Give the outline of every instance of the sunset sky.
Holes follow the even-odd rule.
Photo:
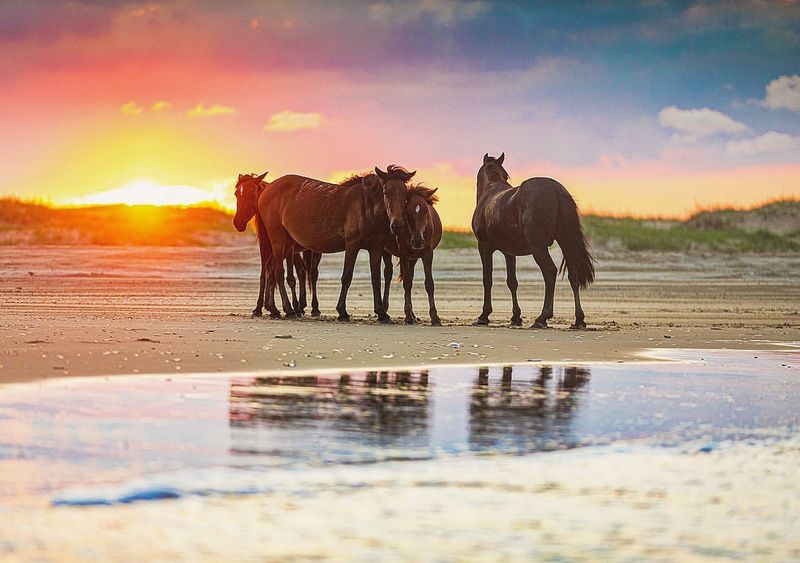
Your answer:
[[[750,205],[773,197],[800,196],[800,3],[791,1],[665,2],[496,2],[443,0],[307,2],[181,0],[157,2],[3,0],[0,9],[0,194],[67,204],[118,202],[194,203],[209,199],[230,207],[237,173],[269,171],[268,180],[290,172],[333,181],[349,172],[394,163],[418,170],[418,178],[440,188],[444,224],[466,227],[474,205],[475,175],[484,153],[506,153],[506,168],[517,183],[531,176],[552,176],[564,183],[587,211],[681,216],[701,205]]]

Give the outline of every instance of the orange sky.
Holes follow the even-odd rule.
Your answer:
[[[414,0],[407,2],[278,3],[242,1],[223,6],[188,0],[158,2],[13,2],[0,7],[0,146],[0,194],[67,204],[120,202],[190,204],[208,200],[230,207],[237,173],[270,171],[268,180],[290,172],[335,181],[350,172],[395,163],[418,170],[418,178],[441,189],[441,213],[447,226],[467,227],[474,202],[475,175],[483,154],[504,152],[513,183],[531,176],[553,176],[567,186],[585,209],[597,212],[681,216],[697,208],[719,205],[749,206],[773,198],[800,197],[800,72],[796,57],[799,10],[790,2],[773,17],[721,4],[626,11],[621,4],[570,8],[566,16],[545,3],[524,7],[472,1]]]

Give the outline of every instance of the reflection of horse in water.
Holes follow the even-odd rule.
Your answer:
[[[470,445],[474,449],[503,447],[527,451],[560,449],[577,445],[577,439],[571,436],[570,424],[579,405],[582,389],[590,379],[589,368],[567,367],[555,369],[549,366],[541,366],[534,380],[513,380],[513,368],[507,365],[503,369],[501,381],[490,381],[488,368],[481,368],[471,393],[469,430]]]
[[[396,440],[414,438],[427,439],[429,390],[427,372],[390,371],[373,371],[350,374],[297,377],[260,377],[244,383],[233,381],[230,388],[229,417],[231,428],[267,427],[271,430],[290,430],[303,429],[356,434],[359,441],[392,443]]]

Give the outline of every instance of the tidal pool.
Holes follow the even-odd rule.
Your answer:
[[[593,545],[592,556],[748,557],[761,555],[800,556],[797,539],[800,500],[798,424],[800,409],[797,351],[725,351],[673,350],[663,354],[676,362],[622,364],[465,366],[424,369],[271,375],[149,376],[52,380],[38,385],[11,386],[0,390],[0,507],[0,515],[20,526],[6,538],[0,528],[0,555],[5,544],[13,553],[37,542],[29,529],[78,506],[134,504],[158,507],[155,519],[169,519],[181,502],[218,502],[235,522],[250,510],[278,510],[281,525],[330,534],[316,539],[337,555],[403,555],[402,542],[420,526],[448,536],[431,548],[430,555],[449,556],[466,546],[495,546],[485,556],[524,557],[565,556],[544,520],[571,530]],[[285,529],[281,541],[254,550],[264,556],[320,556]],[[384,532],[379,543],[393,546],[338,545],[340,537],[364,538],[356,523],[364,517]],[[351,523],[346,532],[331,533],[325,519],[340,513]],[[468,521],[473,511],[495,518],[493,527]],[[234,555],[224,538],[212,538],[222,555]],[[374,519],[399,520],[401,529],[386,530]],[[458,533],[468,534],[473,543],[458,543]],[[249,526],[244,520],[227,541]],[[750,526],[749,531],[725,529],[729,526]],[[69,552],[71,537],[58,544]],[[209,516],[191,512],[198,523]],[[628,532],[643,537],[622,541]],[[277,507],[292,505],[291,516]],[[50,505],[49,512],[29,511]],[[670,541],[683,547],[671,552]]]

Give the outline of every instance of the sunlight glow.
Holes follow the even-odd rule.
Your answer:
[[[67,205],[92,205],[115,204],[138,205],[146,204],[155,205],[178,205],[182,206],[212,203],[228,207],[232,206],[223,192],[228,183],[215,185],[210,189],[204,189],[199,187],[183,185],[166,185],[150,180],[142,179],[132,181],[120,187],[93,193],[78,197],[63,198],[59,203]]]

